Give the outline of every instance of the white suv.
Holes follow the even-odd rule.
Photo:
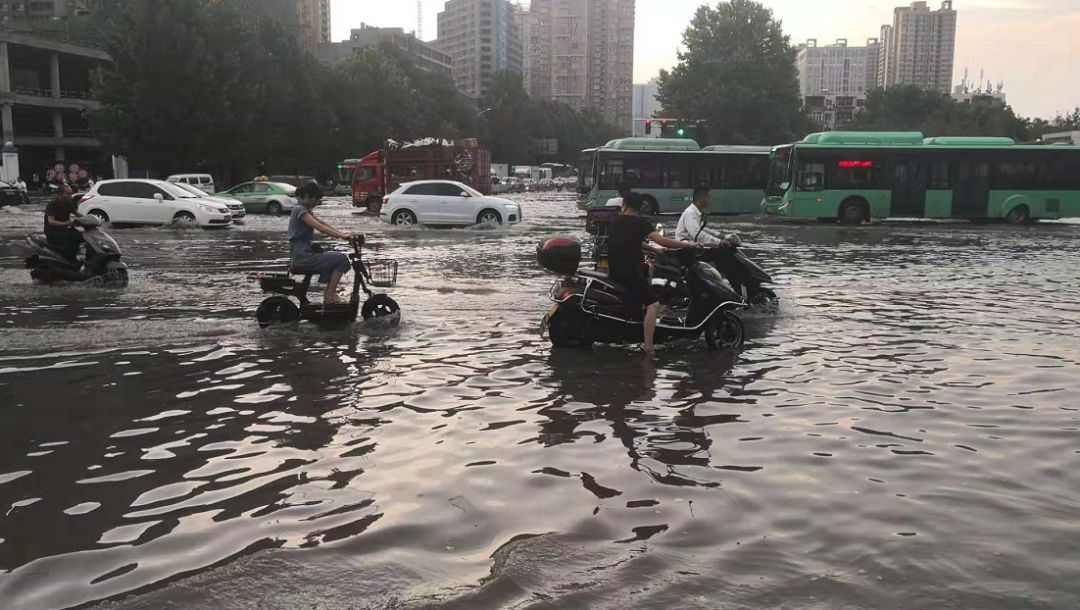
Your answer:
[[[80,213],[97,217],[103,222],[141,224],[187,223],[202,227],[224,227],[232,224],[232,215],[226,205],[200,198],[165,181],[136,179],[119,179],[99,182],[82,197],[79,204]]]
[[[409,226],[417,224],[470,226],[484,224],[509,225],[521,222],[522,214],[519,204],[503,198],[487,196],[462,183],[454,181],[418,181],[404,184],[385,198],[380,214],[380,220],[399,226]]]

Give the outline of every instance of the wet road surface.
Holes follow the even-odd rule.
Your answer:
[[[401,328],[391,331],[256,328],[251,314],[262,297],[248,273],[284,267],[286,218],[256,217],[225,231],[111,228],[132,268],[132,285],[122,292],[33,286],[21,262],[23,236],[40,228],[40,208],[0,211],[0,607],[23,610],[103,604],[103,608],[1074,608],[1080,595],[1080,224],[1049,224],[1022,228],[919,223],[848,228],[739,219],[714,222],[739,231],[751,255],[775,275],[783,304],[778,312],[747,315],[749,341],[743,354],[709,355],[700,344],[662,347],[652,364],[631,349],[599,347],[591,352],[554,352],[537,333],[552,278],[534,263],[536,242],[553,233],[581,234],[582,219],[568,195],[522,197],[526,222],[509,230],[395,230],[333,202],[319,212],[340,228],[367,233],[375,254],[400,260]]]

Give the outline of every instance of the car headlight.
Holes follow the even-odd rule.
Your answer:
[[[210,204],[198,203],[197,206],[201,211],[208,213],[222,213],[222,210]]]

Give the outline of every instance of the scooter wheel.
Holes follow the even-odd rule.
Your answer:
[[[563,349],[588,349],[592,347],[593,342],[585,336],[584,322],[576,309],[560,306],[555,312],[548,317],[546,321],[547,333],[553,347]]]
[[[710,352],[720,349],[731,350],[741,350],[745,337],[745,328],[741,319],[735,313],[728,311],[714,316],[707,325],[705,331],[705,340]]]
[[[260,304],[256,312],[256,319],[261,328],[266,328],[272,325],[299,321],[301,317],[299,309],[292,301],[285,297],[281,296],[274,296],[266,299]]]
[[[396,326],[400,320],[400,306],[390,296],[383,294],[379,294],[371,297],[364,304],[361,310],[361,315],[366,322],[375,319],[389,322],[391,326]]]
[[[775,292],[768,288],[760,287],[750,293],[749,301],[751,305],[761,305],[770,304],[776,302],[778,298]]]

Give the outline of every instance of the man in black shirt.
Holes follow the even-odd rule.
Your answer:
[[[82,241],[81,233],[72,227],[71,219],[73,215],[77,217],[82,216],[78,212],[74,201],[72,188],[66,184],[59,186],[57,198],[46,206],[44,228],[47,240],[53,247],[74,263],[77,259],[78,251]]]
[[[613,220],[609,228],[608,251],[609,274],[612,280],[626,287],[628,293],[625,298],[625,304],[630,314],[636,318],[644,310],[644,350],[649,357],[654,354],[653,342],[659,309],[650,285],[649,274],[641,247],[647,239],[669,248],[694,248],[694,244],[665,237],[658,232],[650,220],[641,216],[644,201],[640,193],[631,193],[623,198],[620,215]]]

